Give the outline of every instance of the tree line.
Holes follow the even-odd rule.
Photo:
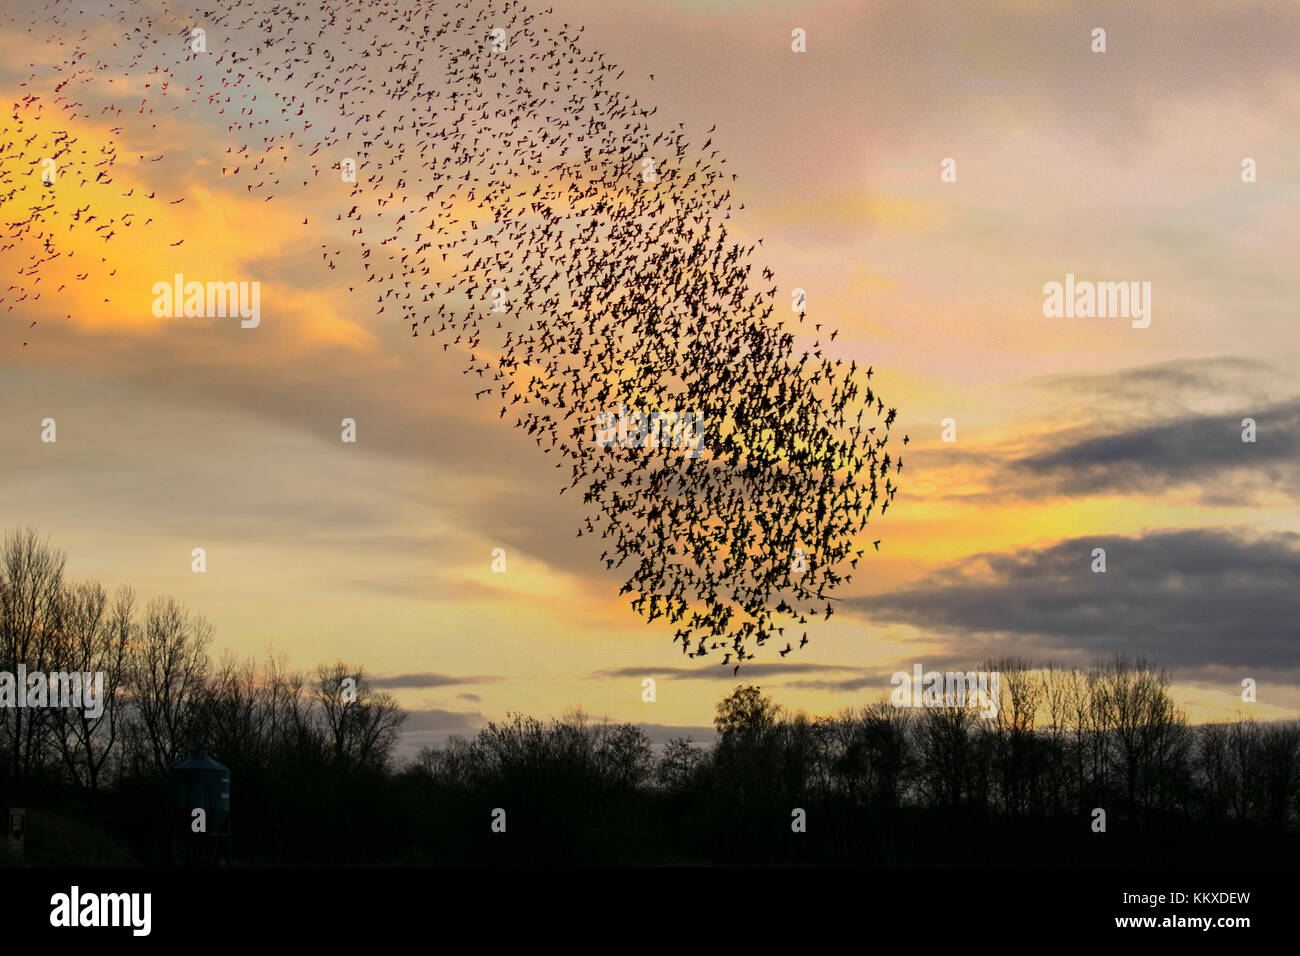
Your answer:
[[[336,661],[302,673],[272,654],[263,662],[211,656],[212,629],[202,616],[166,596],[139,606],[129,587],[109,596],[98,583],[66,581],[62,554],[27,528],[7,534],[0,548],[0,670],[99,671],[105,675],[103,711],[92,717],[81,709],[0,707],[0,801],[31,808],[28,863],[169,863],[175,856],[165,784],[169,769],[201,747],[230,768],[234,858],[245,863],[787,863],[1188,862],[1282,860],[1295,853],[1300,812],[1300,722],[1263,723],[1248,719],[1192,726],[1170,695],[1168,674],[1146,661],[1117,656],[1086,668],[1034,665],[1020,657],[989,661],[983,668],[1000,674],[998,713],[985,719],[970,707],[895,708],[887,698],[823,718],[784,708],[757,686],[739,685],[717,705],[712,745],[679,737],[656,749],[642,727],[572,712],[546,721],[516,713],[401,762],[394,755],[405,717],[392,695],[370,688],[363,668]]]

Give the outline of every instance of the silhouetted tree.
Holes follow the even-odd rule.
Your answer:
[[[8,532],[0,548],[0,658],[5,670],[15,674],[20,663],[30,671],[45,671],[52,658],[63,602],[63,577],[66,555],[41,540],[33,527]],[[11,775],[19,781],[44,762],[43,735],[51,712],[46,708],[14,708],[0,708],[0,721],[4,726]],[[28,688],[16,687],[15,694],[25,694]]]
[[[680,792],[689,790],[693,783],[696,772],[706,756],[702,749],[693,745],[690,736],[669,739],[656,767],[656,779],[661,786],[673,792]]]
[[[127,665],[127,684],[132,698],[133,710],[153,772],[165,774],[194,743],[189,731],[189,720],[203,690],[210,666],[207,651],[212,639],[212,628],[203,616],[189,612],[179,601],[169,598],[154,598],[148,605],[138,641],[130,647]]]
[[[334,763],[341,767],[361,766],[382,767],[386,765],[396,744],[400,728],[407,715],[398,708],[395,698],[389,692],[375,692],[366,684],[364,669],[337,662],[332,665],[319,665],[313,690],[322,710]]]
[[[0,789],[22,788],[24,802],[112,816],[142,862],[158,859],[147,834],[160,818],[161,775],[201,743],[233,769],[242,852],[258,862],[339,862],[318,836],[333,833],[352,862],[833,862],[1145,860],[1154,852],[1181,859],[1285,858],[1295,854],[1300,813],[1300,723],[1245,720],[1191,727],[1169,692],[1169,675],[1150,664],[1120,655],[1085,668],[1035,667],[1019,657],[987,662],[1000,676],[998,711],[986,718],[974,706],[894,707],[888,697],[823,718],[785,710],[756,686],[739,685],[717,704],[713,747],[671,739],[657,760],[643,727],[573,711],[547,721],[512,712],[469,737],[455,736],[401,768],[393,760],[404,715],[391,695],[372,691],[360,666],[320,664],[309,676],[269,653],[262,665],[226,654],[215,668],[208,661],[211,627],[171,598],[154,599],[137,621],[133,593],[122,588],[111,602],[97,583],[65,584],[62,556],[29,530],[11,533],[0,546],[0,667],[105,673],[104,714],[89,718],[82,708],[0,708]],[[1124,841],[1088,841],[1085,821],[1092,806],[1111,808]],[[510,807],[510,840],[490,839],[482,814],[492,807]],[[793,806],[805,808],[816,827],[791,841],[787,820]]]
[[[134,595],[130,588],[121,587],[111,603],[99,583],[87,582],[65,590],[60,614],[61,622],[55,654],[59,669],[84,675],[103,674],[98,716],[92,716],[85,707],[52,710],[51,715],[63,765],[75,786],[93,791],[99,788],[102,775],[116,745],[123,720],[123,684],[126,677],[128,648],[134,639]]]

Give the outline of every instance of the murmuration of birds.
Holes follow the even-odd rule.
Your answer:
[[[903,462],[887,448],[896,413],[871,386],[872,368],[826,354],[837,333],[798,314],[798,333],[776,318],[776,279],[728,224],[744,207],[709,130],[701,147],[618,85],[625,72],[580,44],[581,31],[514,0],[225,1],[198,9],[126,0],[110,4],[121,35],[106,43],[104,22],[61,0],[51,0],[28,30],[48,47],[28,83],[58,77],[54,99],[28,91],[12,106],[0,152],[0,206],[4,206],[4,249],[27,256],[7,294],[11,309],[39,292],[40,270],[60,255],[64,230],[92,230],[107,243],[144,219],[136,205],[185,200],[111,186],[120,140],[145,141],[163,116],[185,109],[225,133],[204,172],[235,180],[268,203],[295,188],[336,207],[333,222],[320,223],[322,267],[358,276],[348,290],[373,302],[373,313],[467,357],[463,372],[482,383],[474,398],[490,400],[556,462],[558,494],[580,495],[586,511],[576,534],[600,538],[605,568],[627,576],[620,591],[649,623],[663,618],[684,654],[737,669],[770,640],[782,657],[809,643],[807,622],[830,617],[866,550],[856,546],[874,509],[888,510]],[[699,453],[684,455],[669,442],[599,442],[596,421],[619,408],[690,414],[700,432]],[[70,117],[99,124],[104,141],[85,148],[60,122]],[[53,156],[61,171],[32,198],[21,179]],[[75,275],[75,281],[115,267],[107,253]],[[132,174],[143,175],[159,155],[140,154]],[[64,189],[89,196],[84,204],[53,198]],[[158,237],[158,247],[180,245],[182,237]]]

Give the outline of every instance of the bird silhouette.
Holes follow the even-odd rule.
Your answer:
[[[123,132],[146,138],[160,114],[184,108],[224,130],[220,160],[186,173],[226,181],[263,201],[248,230],[280,214],[270,199],[309,197],[318,216],[322,274],[342,268],[365,278],[346,287],[374,317],[441,347],[475,381],[474,400],[488,399],[562,471],[558,492],[580,497],[585,512],[574,535],[600,544],[603,569],[624,578],[618,591],[647,622],[663,620],[691,658],[720,653],[734,673],[788,623],[830,614],[864,552],[856,546],[877,504],[883,515],[898,490],[887,445],[897,414],[868,384],[874,370],[822,354],[840,332],[809,321],[805,302],[792,329],[775,318],[779,282],[759,260],[763,239],[741,239],[738,175],[723,169],[716,122],[697,147],[685,130],[617,85],[624,71],[580,42],[581,31],[517,0],[373,0],[362,6],[338,0],[215,0],[204,19],[228,41],[200,55],[143,0],[119,0],[107,23],[121,34],[107,47],[82,12],[50,4],[30,29],[58,39],[59,51],[38,67],[60,93],[93,89],[101,96],[19,97],[0,142],[0,202],[10,203],[2,244],[29,254],[8,292],[9,308],[35,301],[41,268],[62,255],[65,232],[91,229],[109,243],[125,229],[148,230],[164,175],[178,160],[163,151],[131,172],[159,180],[107,197]],[[56,114],[112,123],[104,142],[87,145],[49,121]],[[23,173],[51,154],[62,169],[58,179],[19,199]],[[182,240],[152,240],[160,255]]]

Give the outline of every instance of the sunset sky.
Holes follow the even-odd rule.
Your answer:
[[[881,698],[894,670],[971,668],[998,654],[1073,665],[1125,650],[1170,668],[1176,697],[1194,720],[1300,714],[1300,351],[1296,283],[1300,268],[1300,11],[1293,2],[1158,4],[874,2],[548,0],[558,21],[585,25],[582,42],[627,70],[620,84],[699,144],[710,136],[737,179],[736,241],[755,242],[778,279],[777,314],[788,316],[789,289],[806,288],[810,319],[841,329],[832,354],[874,366],[874,380],[911,439],[897,499],[866,531],[867,553],[839,614],[809,630],[811,646],[782,660],[769,644],[740,674],[789,706],[823,714]],[[553,461],[486,403],[456,357],[346,290],[361,272],[325,269],[320,244],[350,241],[334,218],[343,194],[324,181],[265,201],[219,175],[230,140],[223,121],[180,97],[150,125],[124,124],[114,185],[187,198],[111,246],[117,276],[0,310],[0,525],[35,527],[69,555],[68,576],[133,585],[141,599],[172,594],[213,622],[216,651],[263,657],[269,646],[303,669],[339,658],[362,665],[410,711],[404,752],[513,712],[557,716],[570,707],[646,724],[657,741],[679,732],[710,737],[715,702],[736,684],[730,668],[684,658],[663,621],[646,626],[598,559],[600,542],[576,535],[582,503],[560,495]],[[244,330],[237,319],[155,319],[150,287],[175,275],[261,282],[261,326]],[[1044,318],[1044,284],[1077,280],[1151,282],[1151,327],[1139,330],[1124,318]],[[63,58],[24,31],[39,3],[22,0],[0,15],[1,85],[8,104],[29,92],[55,96],[29,65]],[[79,94],[90,104],[115,102],[113,87],[96,85]],[[76,128],[86,143],[108,135],[107,119]],[[21,244],[0,254],[10,276],[25,259]],[[108,254],[95,236],[79,236],[83,258]],[[1259,682],[1257,704],[1239,700],[1244,677]],[[1107,549],[1107,574],[1089,571],[1094,547]],[[641,703],[642,677],[657,679],[657,702]],[[357,444],[339,441],[344,417],[357,420]],[[1092,28],[1107,30],[1107,53],[1090,52]],[[87,20],[112,44],[113,15]],[[207,549],[207,573],[190,572],[194,547]],[[506,548],[508,572],[491,572],[491,550]],[[807,31],[807,53],[791,52],[791,29]],[[57,443],[40,441],[44,418],[57,420]],[[1241,441],[1243,417],[1257,421],[1258,441]],[[955,159],[957,182],[940,181],[943,159]],[[1255,160],[1258,182],[1242,182],[1242,159]],[[940,441],[945,418],[956,420],[956,442]]]

